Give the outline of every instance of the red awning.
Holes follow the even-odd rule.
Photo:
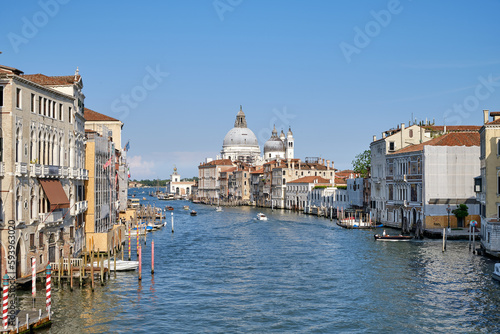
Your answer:
[[[55,209],[64,208],[69,208],[69,201],[60,181],[57,179],[38,179],[49,201],[50,205],[50,209],[51,211]]]

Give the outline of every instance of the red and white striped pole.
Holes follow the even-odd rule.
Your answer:
[[[46,306],[47,312],[49,312],[50,314],[51,300],[51,267],[49,263],[46,268]]]
[[[2,310],[2,324],[4,329],[6,329],[8,325],[8,293],[9,277],[6,273],[3,278],[3,289]]]
[[[33,307],[35,306],[36,294],[36,259],[34,256],[32,259],[32,293],[33,303]]]
[[[154,274],[154,240],[152,240],[151,253],[152,262],[151,273]]]
[[[139,224],[136,224],[136,251],[138,255],[139,253],[139,235],[140,233]]]

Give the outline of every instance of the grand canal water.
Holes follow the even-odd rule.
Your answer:
[[[120,273],[103,286],[97,285],[94,293],[88,288],[71,290],[66,286],[53,289],[53,326],[45,333],[127,333],[132,332],[165,333],[260,333],[267,332],[290,333],[407,333],[500,332],[500,285],[490,278],[494,261],[469,253],[467,242],[451,242],[444,254],[439,241],[430,240],[411,242],[374,242],[373,231],[343,230],[327,219],[276,210],[264,210],[270,220],[266,222],[254,220],[257,210],[249,207],[227,208],[221,213],[215,212],[213,207],[192,204],[182,201],[172,201],[167,204],[174,206],[175,232],[171,233],[170,226],[148,234],[143,277],[139,283],[137,273]],[[150,241],[155,240],[155,275],[150,274]],[[193,218],[181,207],[186,204],[197,210],[199,215]],[[26,308],[31,302],[28,291],[20,299]],[[36,304],[44,305],[41,291]],[[155,202],[164,206],[168,202]]]

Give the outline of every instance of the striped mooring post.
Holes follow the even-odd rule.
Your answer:
[[[151,247],[151,272],[154,276],[154,240],[152,240]]]
[[[34,256],[32,259],[32,291],[33,307],[35,306],[36,294],[36,259]]]
[[[49,263],[46,268],[46,306],[47,312],[50,312],[51,302],[51,267]]]
[[[136,239],[136,250],[138,256],[139,253],[139,237],[140,231],[139,226],[137,223]]]
[[[142,257],[141,246],[139,246],[138,248],[138,252],[139,268],[139,272],[138,279],[141,280],[142,280]]]
[[[2,311],[2,324],[4,329],[6,329],[8,325],[8,293],[9,277],[6,273],[3,277],[3,284],[2,282],[3,288]]]

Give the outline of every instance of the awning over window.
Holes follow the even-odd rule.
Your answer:
[[[50,210],[58,209],[63,208],[69,208],[69,201],[60,181],[57,179],[38,179],[49,201],[50,205]]]

